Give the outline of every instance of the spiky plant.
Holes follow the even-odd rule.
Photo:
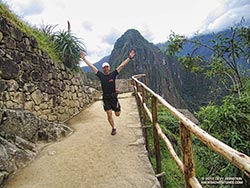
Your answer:
[[[73,35],[70,31],[65,31],[63,30],[56,33],[55,33],[54,37],[55,47],[61,57],[60,57],[66,66],[73,69],[77,67],[79,63],[79,55],[80,51],[86,51],[85,48],[84,44],[80,41],[80,39]]]

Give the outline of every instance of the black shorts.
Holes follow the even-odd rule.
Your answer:
[[[119,112],[121,108],[117,97],[117,94],[110,94],[106,95],[103,95],[103,106],[105,111],[112,110],[116,112]]]

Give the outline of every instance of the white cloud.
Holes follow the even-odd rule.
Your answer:
[[[15,11],[15,13],[22,17],[25,17],[30,15],[41,14],[45,8],[41,2],[42,1],[36,0],[24,0],[22,1],[14,0],[12,1],[8,1],[8,3]]]
[[[84,43],[87,47],[89,60],[93,62],[97,61],[103,57],[110,54],[115,41],[126,31],[133,28],[137,30],[150,42],[156,43],[166,41],[171,31],[179,34],[190,35],[197,32],[217,31],[228,27],[234,23],[239,21],[243,15],[249,24],[250,20],[249,12],[250,0],[157,0],[153,1],[137,0],[125,0],[127,1],[109,0],[102,1],[96,0],[69,0],[21,0],[2,0],[9,5],[14,12],[22,17],[31,24],[39,26],[43,22],[50,25],[58,25],[56,29],[67,29],[67,21],[70,20],[72,31],[77,37],[82,38]]]
[[[102,42],[106,43],[110,45],[113,45],[120,36],[122,34],[116,29],[112,28],[112,30],[108,34],[103,36],[102,41]]]
[[[83,27],[85,31],[90,32],[94,31],[93,30],[93,24],[92,23],[88,21],[84,21],[82,24]]]
[[[201,32],[217,32],[239,23],[243,17],[246,21],[246,23],[250,24],[250,1],[248,0],[225,0],[220,2],[222,3],[208,15],[204,25],[202,29],[201,28]]]

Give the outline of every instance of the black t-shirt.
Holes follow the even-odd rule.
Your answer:
[[[103,92],[103,94],[111,94],[116,92],[115,80],[117,75],[119,74],[117,70],[112,71],[110,74],[107,75],[104,75],[104,73],[99,71],[98,71],[96,75],[100,79]]]

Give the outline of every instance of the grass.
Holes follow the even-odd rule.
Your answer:
[[[31,26],[27,23],[26,23],[20,18],[18,16],[11,12],[7,5],[6,5],[1,2],[0,3],[0,15],[7,19],[10,22],[17,28],[21,31],[31,36],[34,36],[36,39],[38,43],[39,48],[50,56],[54,62],[60,62],[60,61],[52,45],[49,41],[49,38],[45,35],[40,32],[39,29]]]
[[[168,188],[173,188],[184,187],[184,178],[182,174],[178,168],[176,164],[171,157],[165,145],[161,139],[160,141],[161,155],[161,159],[162,171],[166,173],[165,174],[163,178],[163,187]],[[151,151],[154,148],[153,141],[152,131],[149,131],[149,140]],[[154,169],[156,169],[156,163],[155,156],[152,156],[151,158],[151,162]]]
[[[184,178],[173,159],[172,159],[166,146],[164,142],[160,139],[161,157],[162,171],[166,173],[165,174],[163,178],[163,187],[168,188],[175,188],[184,187]],[[158,122],[160,125],[163,131],[171,141],[173,141],[176,145],[174,146],[176,150],[176,153],[180,154],[179,140],[178,135],[179,127],[178,122],[164,107],[159,104],[158,107]],[[149,129],[148,132],[150,149],[154,154],[154,145],[153,138],[152,129]],[[151,162],[154,169],[156,169],[156,160],[154,155],[152,156],[151,157]],[[153,124],[149,122],[148,122],[147,124]]]
[[[179,188],[185,187],[184,176],[180,171],[171,156],[164,142],[160,138],[161,157],[162,171],[166,173],[163,178],[163,188]],[[162,130],[171,142],[178,156],[182,160],[180,140],[179,131],[179,123],[177,119],[164,107],[160,104],[158,104],[158,122]],[[200,181],[202,177],[206,177],[207,173],[208,173],[206,168],[204,168],[204,161],[209,159],[201,158],[198,154],[201,149],[201,144],[196,144],[200,141],[193,136],[193,146],[194,158],[196,174],[198,181]],[[148,129],[149,143],[151,152],[149,153],[154,153],[154,144],[153,140],[152,129]],[[151,157],[151,162],[154,169],[156,169],[156,160],[154,154]],[[153,123],[147,122],[148,126]],[[203,146],[202,149],[206,149],[206,146]]]
[[[194,136],[192,136],[193,140],[192,142],[195,167],[196,175],[197,180],[201,183],[203,178],[210,177],[241,177],[245,183],[242,185],[236,186],[232,184],[230,185],[216,185],[222,188],[240,187],[238,188],[249,186],[249,180],[239,169],[235,167],[229,162],[215,152],[209,148]],[[160,137],[161,159],[162,171],[166,173],[163,178],[163,188],[174,188],[185,187],[184,177],[171,157],[167,148],[167,147]],[[158,122],[161,128],[164,133],[168,138],[172,144],[178,156],[182,160],[180,139],[179,132],[179,124],[177,120],[162,106],[158,103]],[[150,147],[151,161],[153,168],[156,169],[156,163],[152,130],[153,129],[148,129],[149,143]],[[212,185],[204,184],[203,187],[215,187]],[[147,124],[152,126],[152,123],[148,121]]]

